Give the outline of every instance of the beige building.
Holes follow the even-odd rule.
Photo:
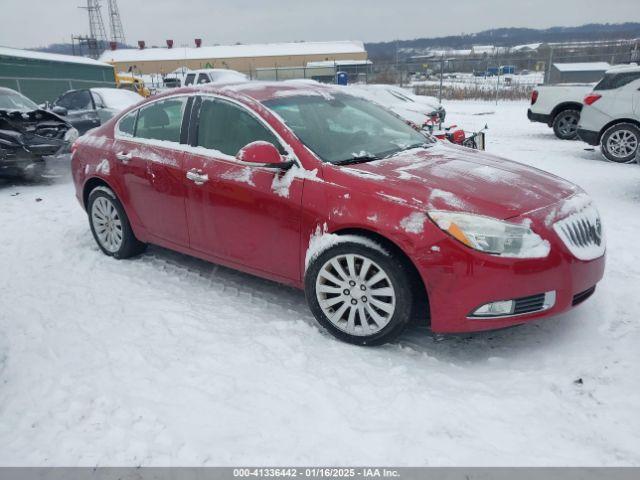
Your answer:
[[[354,41],[340,41],[338,42],[305,42],[247,45],[214,46],[197,48],[189,47],[128,49],[105,51],[100,58],[100,61],[112,64],[117,71],[132,71],[143,74],[166,74],[183,67],[191,69],[214,68],[226,68],[239,71],[254,77],[257,69],[290,67],[306,67],[309,62],[350,60],[359,61],[367,60],[367,53],[362,42]]]

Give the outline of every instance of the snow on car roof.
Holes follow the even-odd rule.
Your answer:
[[[84,64],[108,67],[112,67],[109,64],[99,61],[84,57],[49,53],[28,50],[16,49],[13,48],[0,46],[0,56],[4,56],[20,58],[24,58],[57,62]]]
[[[631,63],[633,64],[618,65],[614,66],[606,71],[605,73],[609,74],[618,73],[636,72],[640,71],[640,66],[635,63]]]
[[[225,45],[194,48],[190,47],[182,48],[162,48],[124,49],[104,52],[100,58],[102,62],[111,62],[147,61],[168,60],[190,60],[218,58],[252,57],[275,56],[304,55],[358,53],[366,53],[363,42],[358,41],[338,41],[334,42],[304,42],[234,45]]]
[[[327,97],[338,91],[337,88],[319,83],[273,82],[250,81],[231,85],[226,85],[221,88],[202,86],[197,88],[200,90],[207,90],[211,89],[223,92],[234,93],[244,95],[260,102],[286,96],[305,95],[315,95]]]
[[[107,107],[123,110],[144,100],[142,96],[137,93],[125,89],[105,88],[91,88],[91,91],[100,95]]]
[[[554,67],[563,72],[595,71],[605,71],[611,68],[610,64],[606,62],[583,62],[581,63],[554,63]]]

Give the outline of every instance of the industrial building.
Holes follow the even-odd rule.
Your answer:
[[[144,42],[139,42],[140,49],[108,50],[101,55],[100,60],[114,65],[117,71],[130,71],[143,74],[166,74],[185,67],[189,69],[216,68],[226,68],[239,71],[255,79],[257,70],[306,67],[310,62],[367,61],[367,53],[362,42],[354,41],[322,42],[305,42],[197,47],[173,47],[173,41],[167,41],[167,48],[146,48]],[[201,45],[198,40],[195,45]]]
[[[114,67],[112,65],[87,58],[0,47],[0,86],[8,87],[20,92],[34,101],[38,103],[54,99],[62,93],[71,89],[99,87],[116,87]]]
[[[606,70],[612,67],[608,62],[582,62],[580,63],[554,63],[549,73],[545,83],[587,83],[599,81],[603,76]]]

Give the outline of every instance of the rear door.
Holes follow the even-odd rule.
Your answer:
[[[283,179],[285,171],[245,165],[234,158],[237,152],[248,143],[259,140],[268,141],[283,150],[278,138],[258,117],[244,107],[226,100],[209,96],[203,96],[192,117],[193,124],[191,144],[199,148],[186,153],[184,166],[187,176],[187,211],[191,248],[265,274],[265,276],[297,281],[300,276],[299,255],[303,178]]]
[[[127,202],[139,219],[143,228],[162,245],[187,247],[189,242],[185,206],[185,190],[183,166],[183,151],[184,145],[181,141],[183,121],[189,98],[185,96],[177,96],[151,103],[127,115],[119,122],[113,150],[117,163],[121,170],[128,198]]]

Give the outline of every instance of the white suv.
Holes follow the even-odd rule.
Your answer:
[[[634,64],[612,68],[606,72],[604,77],[584,99],[583,106],[578,127],[578,135],[584,141],[592,145],[600,145],[603,156],[611,161],[621,163],[631,163],[637,158],[640,141],[640,67]]]

